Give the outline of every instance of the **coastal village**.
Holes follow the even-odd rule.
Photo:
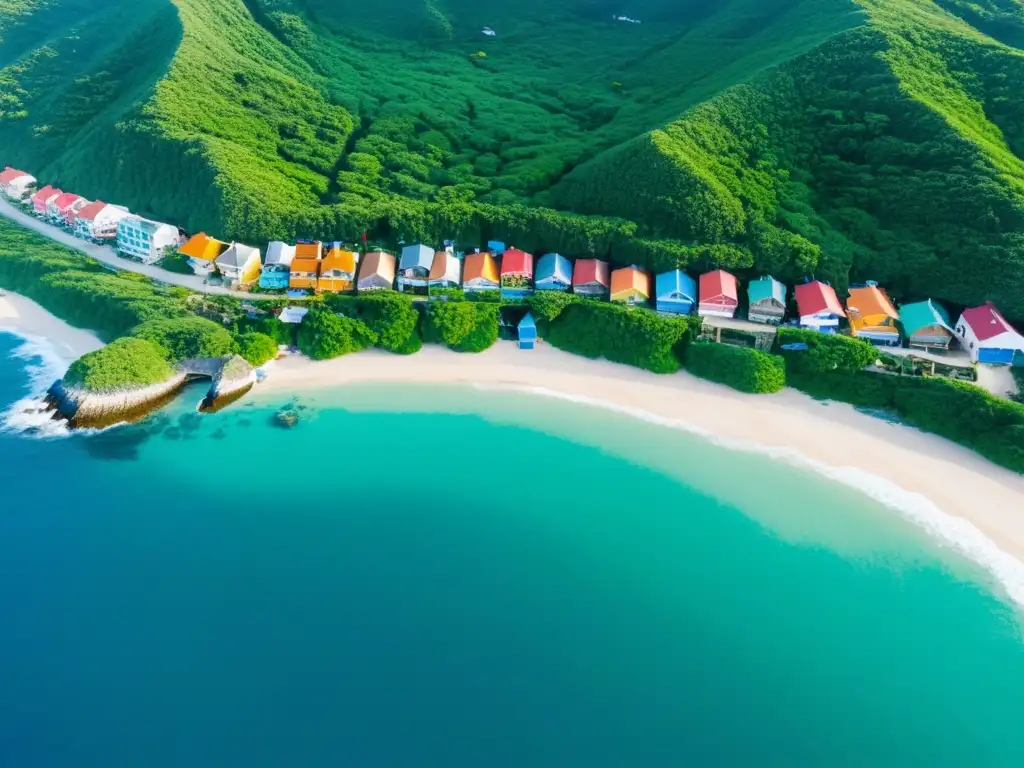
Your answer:
[[[844,302],[830,284],[810,278],[791,288],[767,274],[749,282],[743,290],[736,276],[720,268],[695,276],[679,268],[655,275],[635,265],[617,265],[595,258],[571,259],[559,253],[535,255],[495,240],[470,251],[458,250],[452,241],[437,249],[425,244],[406,245],[396,252],[375,248],[353,248],[342,243],[301,240],[295,243],[270,242],[264,251],[255,246],[219,240],[202,232],[189,236],[173,225],[134,215],[125,207],[93,200],[47,185],[41,187],[29,173],[8,167],[0,175],[0,191],[38,218],[58,225],[82,239],[113,247],[121,256],[150,265],[169,257],[184,259],[196,275],[211,283],[257,294],[276,294],[299,302],[313,294],[396,290],[429,300],[446,300],[454,290],[481,300],[517,302],[539,291],[558,291],[681,315],[697,314],[704,319],[704,338],[722,342],[738,335],[754,338],[784,324],[828,334],[845,332],[897,354],[916,349],[934,370],[936,362],[952,365],[1024,366],[1024,338],[991,303],[965,308],[956,319],[940,301],[929,298],[896,306],[883,286],[871,281],[850,288]],[[516,335],[523,349],[532,349],[538,340],[535,319],[529,314],[517,320]],[[300,323],[305,313],[300,305],[282,310],[281,320]]]

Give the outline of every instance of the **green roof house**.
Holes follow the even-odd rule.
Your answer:
[[[776,325],[780,324],[784,318],[786,307],[786,288],[784,284],[770,276],[765,276],[748,284],[748,319],[752,322]]]
[[[929,299],[925,301],[900,306],[900,321],[903,326],[904,334],[911,347],[947,349],[953,337],[952,327],[948,313],[941,305]]]

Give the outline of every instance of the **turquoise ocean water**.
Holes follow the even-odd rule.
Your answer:
[[[369,387],[303,396],[305,418],[294,431],[275,428],[270,419],[283,400],[266,396],[209,417],[193,414],[198,392],[143,425],[48,441],[0,433],[0,765],[9,768],[236,766],[470,767],[751,765],[964,766],[1024,764],[1024,634],[1019,611],[982,569],[940,547],[893,512],[851,489],[760,455],[730,452],[690,435],[594,408],[516,393],[456,388]],[[31,361],[9,357],[21,342],[0,334],[0,409],[28,393]]]

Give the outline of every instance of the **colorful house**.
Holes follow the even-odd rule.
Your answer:
[[[268,244],[266,256],[259,281],[259,286],[264,289],[273,290],[281,290],[289,288],[291,266],[296,254],[296,247],[280,241],[273,241]]]
[[[534,349],[536,343],[538,339],[537,332],[537,327],[532,313],[527,313],[518,324],[518,341],[520,349]]]
[[[216,258],[215,264],[226,285],[249,286],[258,281],[262,268],[261,252],[258,248],[238,243],[232,243],[230,247]]]
[[[930,300],[903,305],[899,308],[900,318],[904,336],[911,347],[928,348],[948,350],[954,334],[952,324],[947,311],[943,306]]]
[[[392,289],[396,275],[396,259],[394,255],[384,251],[371,251],[363,256],[359,269],[357,287],[358,291],[388,290]]]
[[[46,185],[35,193],[30,199],[32,208],[34,214],[41,217],[46,216],[48,204],[64,193],[62,190]]]
[[[784,284],[770,276],[765,276],[751,282],[748,286],[748,320],[752,322],[775,325],[779,325],[783,320],[786,312],[787,290]]]
[[[481,252],[467,255],[464,266],[463,275],[463,291],[470,292],[495,291],[500,289],[500,275],[496,261],[490,252]]]
[[[310,259],[319,261],[324,257],[323,246],[321,241],[299,240],[295,247],[295,259]]]
[[[300,258],[296,255],[291,261],[288,288],[295,290],[315,290],[317,285],[321,260],[314,258]]]
[[[572,284],[572,264],[567,258],[557,253],[548,253],[541,257],[537,262],[535,278],[535,289],[539,291],[568,291]]]
[[[6,195],[9,198],[16,201],[24,199],[30,190],[36,183],[36,178],[27,173],[7,166],[0,174],[0,188]]]
[[[501,241],[492,240],[487,242],[487,251],[493,254],[496,258],[500,258],[506,250],[506,244]]]
[[[165,255],[168,249],[176,248],[180,244],[181,239],[177,228],[171,225],[142,218],[138,216],[130,215],[121,219],[117,224],[117,248],[120,253],[148,264],[157,261]]]
[[[681,270],[678,269],[658,274],[655,281],[656,297],[656,308],[660,311],[687,315],[691,313],[697,297],[697,285],[693,278]]]
[[[46,212],[47,217],[54,223],[62,225],[68,224],[70,219],[79,211],[87,205],[89,201],[79,195],[72,193],[63,193],[47,203]]]
[[[328,292],[345,292],[353,290],[355,286],[356,270],[358,258],[354,252],[342,248],[340,243],[332,243],[320,265],[320,273],[317,287],[319,291]]]
[[[699,281],[699,296],[698,315],[703,316],[730,318],[734,317],[739,304],[738,295],[738,281],[733,275],[721,269],[701,275]]]
[[[609,275],[609,266],[607,262],[595,259],[580,259],[575,262],[572,283],[574,293],[579,295],[600,298],[606,297],[609,293],[610,282]]]
[[[455,254],[448,250],[440,250],[435,252],[428,278],[428,287],[436,289],[458,288],[461,281],[462,264]]]
[[[796,286],[795,291],[795,297],[800,317],[799,325],[804,328],[825,332],[834,332],[838,327],[841,319],[845,317],[845,313],[834,290],[830,285],[816,280]]]
[[[629,304],[645,304],[650,299],[651,289],[651,277],[648,273],[634,266],[617,269],[611,273],[610,299],[614,302],[621,302]]]
[[[503,298],[514,299],[523,298],[533,293],[534,261],[533,255],[518,249],[513,248],[505,251],[502,257],[500,274],[501,294]]]
[[[434,250],[422,244],[407,246],[402,249],[398,270],[398,290],[403,291],[410,291],[417,292],[417,288],[425,290],[434,258]]]
[[[869,282],[865,286],[850,288],[846,309],[852,335],[865,340],[890,346],[899,344],[900,338],[898,323],[899,315],[886,293],[875,282]]]
[[[80,209],[75,216],[73,226],[75,235],[82,238],[95,241],[109,241],[116,238],[118,222],[131,214],[126,207],[107,204],[102,201],[95,201]]]
[[[216,266],[216,261],[219,256],[229,249],[230,244],[210,237],[201,232],[188,239],[178,250],[179,254],[188,258],[189,265],[195,274],[206,278],[215,272]]]
[[[1005,319],[990,301],[984,305],[964,310],[954,330],[963,348],[968,351],[973,361],[981,363],[1000,365],[1013,363],[1016,355],[1024,356],[1024,338]]]

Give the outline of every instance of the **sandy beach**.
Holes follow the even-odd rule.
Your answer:
[[[0,331],[7,330],[18,335],[43,338],[50,342],[54,352],[68,363],[86,353],[103,347],[103,342],[92,332],[73,327],[50,313],[38,304],[27,298],[9,291],[0,291]]]
[[[430,382],[537,388],[567,396],[602,402],[626,411],[638,411],[710,434],[727,444],[753,444],[795,453],[831,468],[859,470],[882,478],[904,490],[924,496],[947,514],[969,522],[1008,555],[1024,563],[1024,478],[944,439],[872,417],[845,404],[820,402],[792,389],[773,395],[750,396],[684,373],[662,376],[612,363],[576,357],[544,345],[529,353],[506,341],[479,355],[462,355],[433,345],[408,358],[374,350],[319,363],[295,355],[278,361],[259,392],[288,391],[362,383]]]

